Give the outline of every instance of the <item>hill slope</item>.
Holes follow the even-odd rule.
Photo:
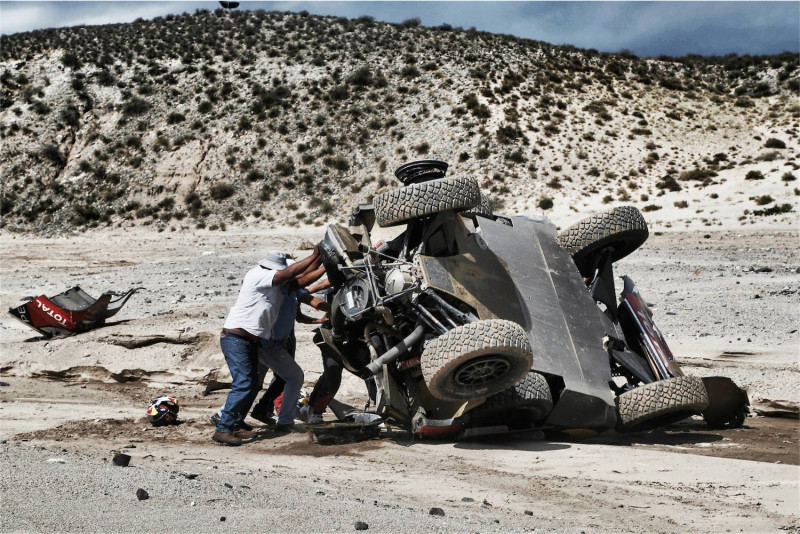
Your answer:
[[[2,226],[7,230],[49,233],[98,226],[156,225],[162,229],[225,228],[225,224],[318,223],[344,218],[352,206],[399,185],[391,170],[411,159],[436,158],[450,162],[452,175],[475,175],[496,205],[509,212],[551,211],[559,222],[570,222],[586,210],[631,202],[647,210],[655,225],[684,227],[732,224],[792,225],[797,204],[798,134],[798,59],[796,55],[645,60],[625,54],[607,54],[443,26],[435,28],[283,13],[202,11],[197,13],[118,25],[39,31],[3,37],[0,43],[0,161]]]

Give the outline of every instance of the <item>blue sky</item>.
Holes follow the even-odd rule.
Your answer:
[[[556,44],[566,44],[612,52],[627,49],[641,56],[700,54],[704,55],[743,54],[770,54],[785,51],[800,52],[800,2],[433,2],[243,2],[239,9],[255,9],[297,11],[306,10],[314,14],[342,16],[352,18],[367,14],[381,21],[398,22],[418,16],[426,27],[442,23],[540,40]],[[147,19],[171,13],[193,12],[199,8],[216,9],[218,2],[123,1],[107,2],[16,2],[3,0],[0,4],[0,33],[6,34],[51,27],[129,22],[139,17]]]

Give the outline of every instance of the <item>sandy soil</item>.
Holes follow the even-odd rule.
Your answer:
[[[0,320],[0,381],[0,457],[3,530],[208,531],[256,529],[271,531],[352,531],[357,520],[378,531],[617,531],[646,532],[719,531],[771,532],[799,527],[800,431],[796,418],[752,417],[742,430],[711,431],[694,418],[657,432],[621,436],[613,433],[580,440],[529,432],[489,440],[443,443],[412,441],[403,432],[356,444],[320,446],[303,431],[277,437],[267,430],[255,441],[235,450],[211,443],[207,416],[224,401],[225,390],[205,394],[207,382],[228,378],[216,336],[246,268],[269,248],[302,251],[302,242],[319,240],[321,228],[180,233],[115,232],[53,239],[0,235],[0,305],[10,308],[24,295],[53,294],[78,284],[93,296],[107,290],[145,286],[108,326],[76,337],[45,340],[9,317]],[[798,234],[791,230],[752,229],[737,231],[666,232],[654,235],[642,249],[619,265],[619,274],[630,274],[653,307],[656,320],[687,373],[726,376],[746,387],[759,413],[775,413],[768,403],[778,400],[791,411],[799,402],[798,317],[800,298]],[[143,415],[148,399],[167,392],[180,398],[182,425],[151,429]],[[298,355],[310,389],[322,370],[309,328],[298,329]],[[339,397],[353,404],[363,403],[363,385],[346,376]],[[112,467],[109,459],[116,450],[132,455],[131,468]],[[141,486],[152,498],[139,502],[134,494]],[[130,350],[120,343],[134,340],[143,346]],[[444,517],[428,514],[431,507],[442,508]]]

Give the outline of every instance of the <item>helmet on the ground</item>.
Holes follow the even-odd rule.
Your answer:
[[[177,419],[179,408],[178,402],[176,398],[164,395],[152,400],[149,405],[147,411],[147,418],[153,425],[158,426],[170,424],[174,423]]]

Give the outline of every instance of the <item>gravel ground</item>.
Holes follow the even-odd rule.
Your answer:
[[[372,498],[368,486],[341,493],[318,477],[285,475],[285,469],[267,467],[250,469],[222,467],[203,462],[191,469],[165,461],[158,466],[117,467],[107,458],[53,451],[22,443],[0,445],[0,492],[3,496],[3,531],[72,532],[238,532],[248,531],[277,532],[352,532],[357,520],[366,523],[370,531],[393,532],[473,531],[488,532],[528,531],[533,526],[528,516],[519,517],[475,503],[467,510],[449,511],[443,516],[430,515],[430,509],[399,495],[397,499],[376,501]],[[141,488],[149,494],[149,499],[139,501],[136,491]],[[450,508],[449,503],[441,501],[436,507]]]
[[[795,528],[800,518],[798,425],[795,420],[751,419],[743,430],[711,432],[696,420],[662,432],[621,437],[611,433],[587,442],[555,442],[528,435],[487,442],[431,444],[390,439],[339,447],[312,445],[303,433],[263,439],[235,450],[213,444],[206,418],[224,399],[225,391],[204,395],[209,379],[225,380],[226,372],[216,336],[245,271],[266,249],[281,248],[305,254],[303,243],[319,240],[321,228],[261,231],[195,232],[181,235],[136,231],[53,239],[0,235],[0,305],[15,306],[24,294],[54,294],[78,284],[95,297],[104,290],[145,286],[106,327],[68,338],[44,340],[11,319],[0,320],[0,392],[0,458],[3,531],[158,531],[193,532],[256,529],[272,532],[349,532],[362,520],[374,531],[545,531],[718,532],[735,527],[749,533]],[[800,266],[796,232],[757,232],[667,233],[653,236],[643,248],[619,264],[617,275],[629,274],[653,308],[655,319],[685,371],[696,374],[729,376],[748,390],[756,405],[778,400],[797,406],[800,377],[797,363]],[[182,426],[151,430],[142,417],[148,400],[165,391],[180,397]],[[298,328],[298,357],[310,388],[322,370],[309,327]],[[363,402],[363,383],[346,374],[339,396],[353,404]],[[112,452],[126,449],[134,458],[129,469],[111,466]],[[161,341],[130,350],[120,343],[156,339]],[[151,499],[137,501],[136,489],[146,489]],[[432,506],[444,509],[445,517],[429,515]]]

